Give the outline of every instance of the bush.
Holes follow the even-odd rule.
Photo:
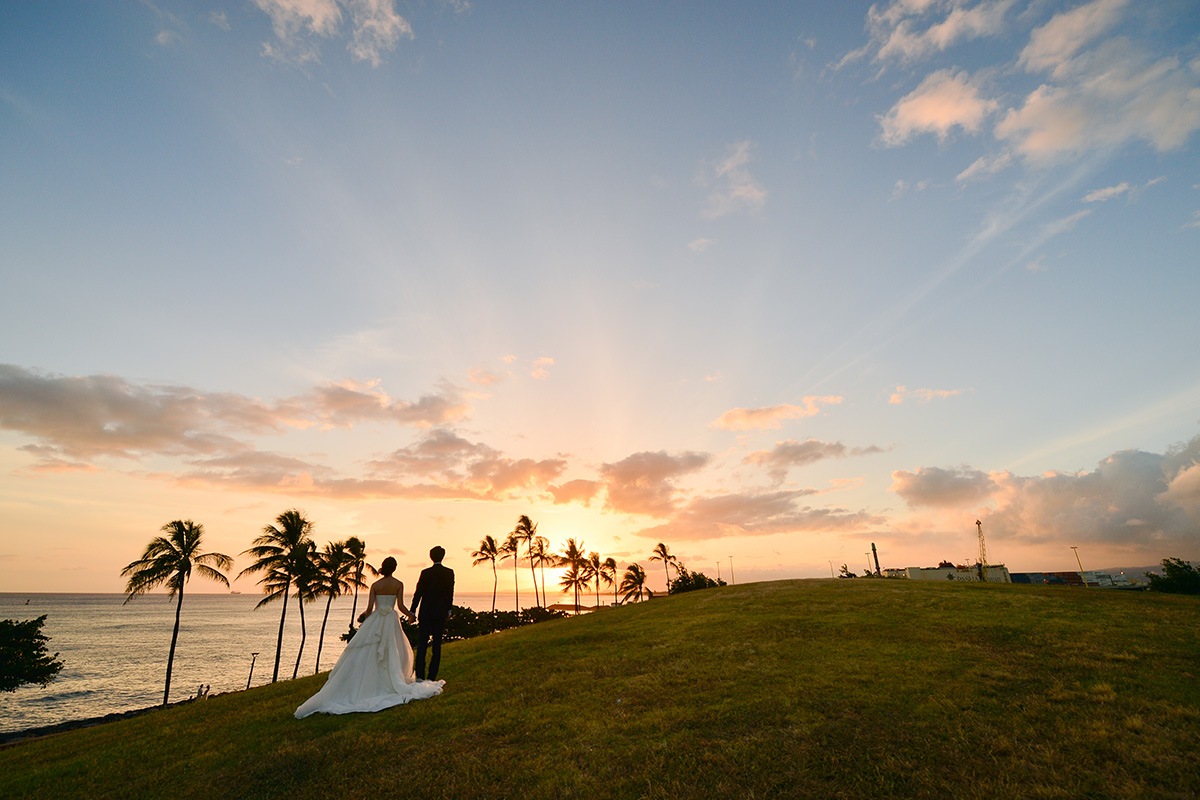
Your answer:
[[[1191,595],[1200,594],[1200,572],[1188,562],[1178,558],[1165,558],[1161,562],[1165,575],[1159,575],[1152,573],[1146,573],[1149,583],[1149,590],[1166,593],[1187,594]]]
[[[63,667],[62,662],[56,660],[59,653],[49,656],[45,645],[48,639],[40,630],[47,617],[43,615],[35,619],[26,621],[0,620],[0,691],[10,692],[25,684],[48,685]]]
[[[566,616],[562,612],[543,609],[539,607],[523,609],[519,612],[511,611],[493,611],[477,612],[470,608],[454,605],[444,631],[443,638],[444,642],[464,640],[502,630]],[[404,630],[414,648],[418,645],[419,630],[417,625],[406,625]]]
[[[700,589],[713,588],[727,585],[722,579],[714,580],[699,572],[692,572],[682,567],[678,576],[670,582],[668,593],[673,594]]]

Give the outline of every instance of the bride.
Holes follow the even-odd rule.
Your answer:
[[[392,576],[398,563],[390,556],[380,565],[382,577],[371,586],[367,608],[358,619],[361,625],[336,663],[323,687],[296,710],[295,716],[299,719],[314,713],[341,714],[357,712],[373,712],[418,699],[426,699],[441,693],[444,681],[416,681],[414,675],[413,651],[400,625],[398,610],[411,623],[416,620],[403,601],[403,583]]]

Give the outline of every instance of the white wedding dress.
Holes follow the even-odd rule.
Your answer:
[[[339,658],[323,687],[296,710],[295,716],[299,719],[314,713],[340,714],[377,711],[418,699],[425,699],[441,694],[445,681],[415,681],[413,651],[401,627],[394,594],[376,594],[376,611],[366,618]]]

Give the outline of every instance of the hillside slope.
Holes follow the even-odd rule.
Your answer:
[[[0,797],[151,798],[530,798],[1001,797],[1196,797],[1200,790],[1200,603],[1196,598],[1079,589],[858,579],[773,582],[701,591],[457,643],[444,650],[444,696],[375,714],[295,720],[290,713],[325,680],[323,675],[227,695],[0,750]]]

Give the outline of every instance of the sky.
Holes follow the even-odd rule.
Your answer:
[[[1020,572],[1076,569],[1099,569],[1200,556],[1200,14],[1193,0],[566,3],[360,0],[70,2],[0,4],[0,592],[121,592],[121,571],[171,519],[204,524],[206,548],[236,558],[286,508],[305,511],[319,543],[360,536],[373,563],[395,554],[408,582],[440,543],[463,591],[492,591],[491,567],[470,565],[482,536],[504,537],[526,513],[557,551],[572,537],[588,551],[647,568],[651,590],[663,589],[663,566],[648,557],[661,541],[691,569],[737,582],[829,576],[844,564],[861,573],[874,543],[882,568],[974,561],[980,520],[990,561]],[[221,590],[197,578],[190,591]]]

